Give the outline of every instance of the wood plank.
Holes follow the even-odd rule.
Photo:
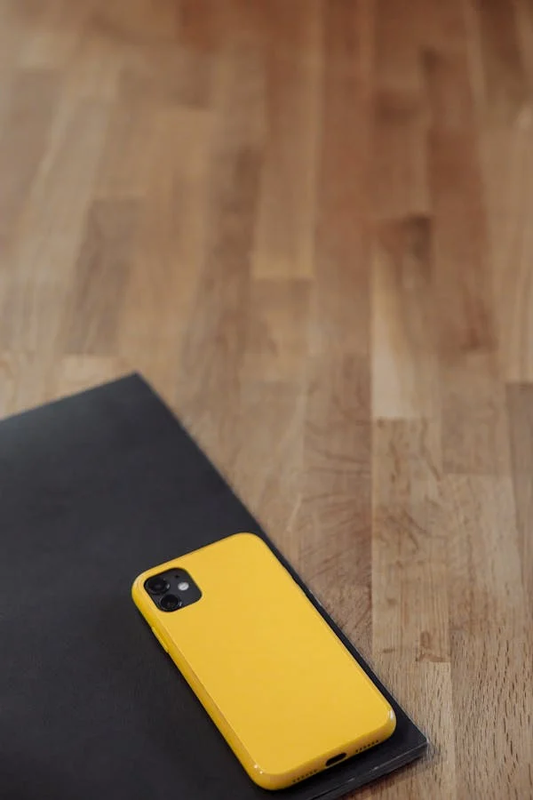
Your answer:
[[[430,708],[424,720],[434,748],[432,762],[406,776],[402,785],[391,784],[382,794],[386,797],[455,797],[457,789],[455,770],[454,719],[452,709],[452,686],[447,567],[446,507],[441,496],[440,485],[442,479],[439,424],[435,422],[412,420],[379,420],[374,426],[373,475],[372,601],[374,658],[383,673],[405,700],[408,709],[415,709],[423,696],[425,708]]]
[[[303,574],[327,607],[335,609],[336,619],[367,653],[370,649],[371,635],[371,476],[371,446],[370,399],[365,360],[354,356],[347,356],[340,361],[329,356],[317,356],[310,361],[305,419],[302,488],[302,505],[297,523],[297,533],[300,537],[300,561]]]
[[[533,245],[533,233],[530,223],[533,212],[533,149],[531,145],[533,129],[533,113],[526,108],[515,125],[492,127],[484,131],[482,141],[483,164],[486,189],[486,206],[488,211],[490,242],[490,260],[493,293],[498,299],[496,310],[499,358],[503,374],[508,381],[533,381],[533,316],[530,312],[533,302],[533,282],[531,278],[530,255]]]
[[[116,292],[116,352],[138,364],[140,369],[162,388],[165,397],[172,397],[175,388],[179,359],[178,349],[190,319],[191,309],[205,253],[205,208],[207,201],[206,181],[210,150],[211,118],[206,111],[185,107],[175,108],[161,107],[153,110],[150,155],[142,200],[137,200],[137,228],[130,233],[133,239],[130,267],[124,277],[122,289]],[[107,294],[112,294],[111,286]]]
[[[441,370],[442,428],[444,469],[447,473],[499,475],[509,474],[509,460],[508,423],[505,402],[505,388],[499,379],[495,358],[489,355],[475,353],[454,359],[442,359]]]
[[[485,0],[476,4],[481,37],[481,47],[484,71],[486,105],[484,111],[490,122],[511,122],[517,118],[528,101],[529,92],[518,37],[516,5],[510,5],[502,0]]]
[[[531,628],[525,605],[511,480],[507,478],[451,476],[443,481],[443,492],[449,519],[447,534],[449,558],[449,598],[457,777],[465,796],[520,797],[532,794],[531,770],[532,738],[513,735],[531,715],[531,693],[532,669]]]
[[[68,294],[74,262],[82,239],[85,216],[89,205],[95,174],[95,168],[106,129],[107,109],[96,101],[81,102],[70,110],[64,122],[52,130],[49,149],[32,186],[31,194],[19,224],[12,257],[13,268],[6,291],[2,317],[1,341],[7,349],[33,351],[48,344],[48,351],[53,351],[61,334],[65,299]],[[57,232],[51,238],[50,230]]]
[[[206,251],[183,341],[177,395],[182,413],[200,440],[211,447],[215,457],[228,447],[233,452],[239,412],[237,399],[240,385],[240,375],[245,354],[252,252],[258,202],[264,128],[264,66],[256,54],[243,47],[233,47],[224,53],[215,88],[214,103],[216,119],[211,167],[211,189],[206,212],[209,228],[206,232]],[[213,414],[212,399],[216,395],[223,401]]]
[[[409,217],[380,224],[377,229],[372,266],[373,300],[372,338],[373,416],[380,418],[435,418],[441,409],[438,393],[439,369],[433,323],[438,302],[433,289],[431,220],[426,217]]]
[[[13,76],[12,95],[1,130],[0,143],[0,174],[4,177],[0,183],[0,251],[5,255],[5,250],[11,243],[37,172],[48,147],[48,140],[59,94],[59,75],[53,71],[39,70],[20,70]]]
[[[533,543],[531,533],[533,526],[533,384],[510,384],[507,389],[507,398],[511,446],[511,459],[518,540],[520,555],[523,587],[526,597],[526,608],[533,614]]]
[[[70,352],[82,354],[103,354],[116,351],[121,302],[132,267],[132,252],[135,241],[135,229],[139,214],[138,202],[130,201],[99,200],[93,203],[89,212],[85,234],[76,266],[76,274],[69,304],[72,311],[67,325],[65,349]]]
[[[246,352],[244,358],[242,376],[244,380],[277,381],[301,382],[304,378],[309,342],[310,303],[312,294],[312,282],[304,279],[265,279],[253,280],[250,290]],[[304,389],[300,383],[299,390]]]
[[[273,28],[266,58],[266,129],[264,155],[261,178],[261,192],[252,269],[254,276],[270,278],[281,277],[305,278],[313,275],[314,232],[317,184],[317,154],[319,133],[320,87],[320,51],[319,4],[306,1],[302,3],[274,3],[271,24]]]

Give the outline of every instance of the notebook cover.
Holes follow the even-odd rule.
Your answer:
[[[2,421],[0,431],[0,796],[16,800],[94,800],[100,798],[211,800],[335,800],[423,755],[428,742],[327,614],[177,420],[140,377],[134,375]],[[273,793],[254,785],[130,601],[131,579],[144,570],[243,529],[264,537],[322,614],[393,705],[397,716],[397,730],[387,742],[293,787]]]

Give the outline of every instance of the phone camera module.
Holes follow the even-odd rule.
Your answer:
[[[160,595],[165,593],[169,588],[169,583],[163,578],[159,576],[156,576],[149,579],[146,583],[146,587],[149,593],[153,595]]]
[[[193,579],[186,570],[180,567],[175,567],[171,569],[162,569],[156,574],[152,574],[144,580],[144,589],[150,597],[152,602],[159,611],[170,612],[176,611],[198,602],[202,596],[202,592]]]
[[[182,603],[181,599],[175,595],[171,594],[167,594],[161,599],[160,604],[161,609],[165,611],[170,612],[176,610],[181,607]]]

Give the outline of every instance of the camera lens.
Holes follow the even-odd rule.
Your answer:
[[[157,595],[162,594],[169,589],[169,583],[163,578],[159,576],[156,576],[149,579],[146,583],[146,587],[148,591],[152,594]]]
[[[161,608],[166,611],[173,611],[179,608],[182,604],[181,600],[176,596],[172,594],[167,594],[161,599],[160,604]]]

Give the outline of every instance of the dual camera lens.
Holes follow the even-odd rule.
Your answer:
[[[169,588],[169,583],[163,578],[159,576],[155,576],[147,581],[146,587],[151,594],[155,595],[159,595],[165,593]]]
[[[160,608],[165,611],[174,611],[181,607],[182,603],[181,599],[172,593],[166,594],[170,587],[170,584],[163,578],[159,576],[155,576],[146,582],[146,587],[149,593],[154,596],[164,595],[159,601]]]
[[[167,611],[173,611],[177,609],[182,605],[182,601],[176,596],[172,594],[166,594],[161,600],[160,604],[161,608]]]

